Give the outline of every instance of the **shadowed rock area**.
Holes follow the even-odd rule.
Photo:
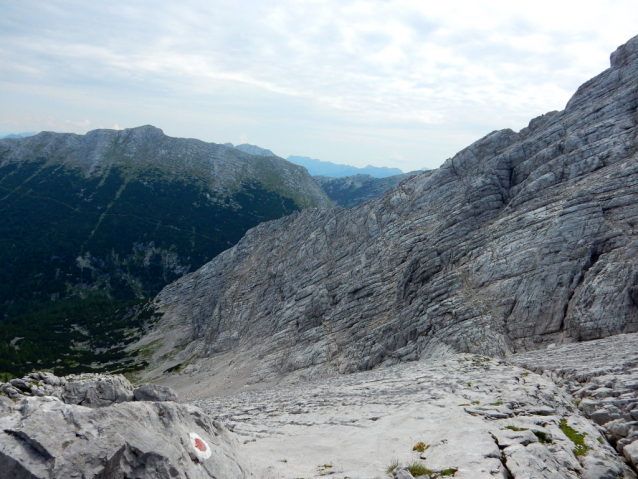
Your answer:
[[[518,133],[510,130],[495,131],[447,160],[441,168],[412,177],[380,198],[348,210],[309,210],[252,228],[238,244],[195,272],[166,287],[155,300],[164,317],[142,343],[161,342],[147,376],[157,376],[169,368],[187,374],[198,373],[211,390],[221,390],[228,376],[246,384],[274,381],[283,376],[312,377],[354,372],[428,357],[439,349],[497,356],[558,344],[590,340],[638,330],[638,271],[634,261],[638,253],[638,159],[637,152],[638,40],[636,36],[611,55],[611,67],[579,88],[564,110],[540,116]]]

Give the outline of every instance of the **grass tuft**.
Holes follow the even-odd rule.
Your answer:
[[[540,431],[532,431],[534,435],[538,438],[539,442],[543,444],[552,443],[552,440],[549,438],[547,433]]]
[[[568,425],[565,419],[562,419],[559,426],[562,431],[575,445],[573,452],[575,456],[584,456],[590,448],[584,444],[584,439],[587,433],[580,433]]]
[[[430,446],[422,442],[418,442],[417,444],[413,446],[413,451],[416,451],[420,453],[424,452],[424,451],[430,447]]]
[[[387,474],[391,474],[399,465],[399,463],[398,459],[393,459],[389,466],[387,467],[386,472]]]
[[[504,429],[508,429],[514,431],[525,431],[529,429],[527,428],[520,428],[515,426],[509,425],[504,427],[506,428]]]
[[[440,471],[439,475],[442,476],[452,476],[456,473],[458,469],[456,468],[447,468],[447,469]]]
[[[433,475],[432,471],[423,465],[417,462],[412,462],[408,467],[409,472],[415,477],[425,475]]]

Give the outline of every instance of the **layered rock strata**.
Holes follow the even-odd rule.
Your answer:
[[[610,68],[580,87],[563,110],[538,117],[520,132],[504,130],[491,133],[445,162],[439,169],[412,177],[380,198],[349,210],[309,210],[251,229],[239,244],[193,273],[166,287],[155,300],[164,315],[156,330],[141,342],[161,341],[150,377],[168,370],[201,374],[201,381],[221,385],[228,375],[241,371],[246,383],[269,381],[288,374],[306,377],[346,373],[428,357],[438,348],[496,356],[563,343],[590,340],[638,330],[638,272],[633,261],[638,254],[638,126],[638,36],[612,53]]]
[[[118,478],[128,477],[140,479],[215,478],[243,479],[249,474],[235,456],[236,443],[226,430],[196,407],[174,403],[175,393],[166,388],[149,385],[135,389],[121,376],[96,375],[60,378],[47,373],[34,373],[23,379],[15,379],[0,388],[0,425],[0,476],[16,479]]]

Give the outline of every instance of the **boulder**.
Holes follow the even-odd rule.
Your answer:
[[[178,397],[176,392],[170,388],[164,386],[152,384],[145,384],[133,390],[135,401],[178,401]]]
[[[123,376],[103,376],[68,382],[60,390],[61,396],[30,397],[25,395],[16,400],[0,396],[0,476],[14,479],[111,478],[133,477],[137,479],[219,478],[240,479],[247,477],[246,469],[235,456],[236,442],[222,425],[215,422],[197,407],[177,404],[166,399],[177,396],[170,389],[161,387],[139,388],[156,402],[133,402],[133,389]]]

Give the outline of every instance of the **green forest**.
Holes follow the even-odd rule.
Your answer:
[[[140,313],[141,305],[154,296],[167,284],[198,268],[239,241],[248,229],[262,222],[279,218],[299,209],[294,201],[269,190],[257,182],[246,183],[227,195],[213,194],[209,186],[197,178],[169,178],[159,170],[134,171],[113,167],[97,175],[87,176],[81,171],[50,163],[43,158],[32,162],[8,163],[0,168],[0,303],[0,373],[19,375],[34,369],[52,369],[60,373],[77,372],[106,367],[118,368],[127,363],[141,365],[122,350],[122,345],[131,341],[152,316]]]

